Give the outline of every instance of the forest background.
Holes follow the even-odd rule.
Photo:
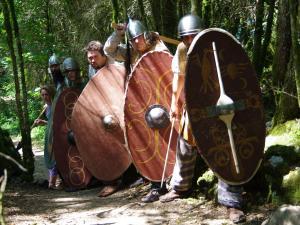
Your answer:
[[[0,0],[0,124],[1,132],[7,131],[21,140],[23,145],[23,156],[22,163],[29,171],[22,177],[29,181],[33,179],[34,165],[34,159],[32,149],[32,141],[43,141],[43,128],[35,129],[31,132],[30,127],[35,118],[39,115],[42,107],[38,89],[41,85],[52,83],[48,71],[48,59],[54,52],[62,59],[68,57],[74,57],[80,64],[83,76],[87,79],[87,71],[88,65],[83,48],[90,40],[98,40],[104,43],[113,30],[111,26],[111,22],[124,23],[130,17],[142,20],[149,30],[158,32],[162,35],[172,38],[177,39],[177,25],[180,18],[185,14],[194,13],[200,16],[203,20],[206,28],[213,27],[223,28],[233,34],[241,43],[248,54],[256,70],[263,95],[267,124],[270,129],[289,120],[299,118],[300,92],[300,0],[171,0],[84,0]],[[170,50],[174,53],[176,46],[169,45]]]

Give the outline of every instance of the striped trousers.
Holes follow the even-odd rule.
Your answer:
[[[196,162],[197,152],[197,147],[189,144],[187,142],[180,134],[178,137],[176,153],[176,160],[171,181],[171,186],[173,190],[178,191],[187,191],[191,189],[193,176],[194,176],[194,171]],[[218,201],[219,203],[228,207],[242,208],[244,204],[242,197],[243,187],[241,186],[235,186],[227,184],[219,179],[218,188]]]

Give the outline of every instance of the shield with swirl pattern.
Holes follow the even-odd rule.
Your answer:
[[[255,174],[259,167],[263,157],[264,144],[265,138],[265,124],[262,97],[256,74],[252,65],[246,53],[240,44],[231,34],[224,30],[216,28],[201,31],[194,39],[188,51],[188,60],[186,70],[185,90],[186,102],[188,115],[191,122],[192,131],[202,156],[209,166],[219,178],[230,184],[237,185],[245,183],[251,179]]]
[[[130,152],[132,156],[134,164],[138,170],[143,176],[152,181],[161,181],[165,160],[171,128],[171,124],[169,118],[169,112],[171,100],[173,74],[171,70],[171,66],[172,56],[168,53],[160,51],[150,51],[141,57],[132,71],[127,87],[125,103],[125,118],[126,138]],[[178,134],[178,124],[176,124],[173,132],[165,174],[165,179],[172,174],[174,165],[176,148],[176,142]]]
[[[124,110],[125,90],[124,86],[125,74],[125,68],[120,65],[111,64],[100,69],[97,73],[87,84],[77,101],[74,107],[71,126],[75,136],[76,144],[84,162],[91,173],[100,180],[109,181],[116,179],[122,175],[131,163],[131,159],[129,153],[125,147],[124,132]]]
[[[82,159],[76,146],[69,143],[67,137],[68,133],[71,129],[71,124],[73,107],[79,96],[81,91],[77,89],[71,88],[66,88],[60,95],[57,101],[53,117],[53,149],[57,167],[63,179],[65,186],[69,188],[77,188],[75,189],[85,188],[89,183],[92,177],[91,173],[87,169],[85,164]]]

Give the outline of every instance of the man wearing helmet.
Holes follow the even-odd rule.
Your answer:
[[[131,65],[134,65],[137,60],[145,53],[152,50],[169,51],[163,42],[159,39],[159,35],[156,33],[147,31],[145,26],[138,20],[129,19],[129,23],[127,25],[121,24],[116,25],[115,30],[111,36],[109,37],[104,46],[104,50],[106,53],[108,55],[115,59],[115,60],[123,62],[127,60],[131,60],[130,61]],[[130,49],[128,49],[126,45],[122,44],[121,43],[125,35],[125,31],[126,33],[131,45]],[[128,51],[130,51],[130,59],[127,58]]]
[[[69,57],[64,60],[62,65],[63,69],[63,71],[65,74],[68,81],[68,85],[69,87],[78,88],[81,90],[83,89],[85,84],[82,81],[82,79],[80,75],[80,69],[78,63],[73,58]]]
[[[116,25],[115,30],[111,36],[109,37],[104,46],[104,51],[113,58],[117,61],[124,62],[126,67],[126,63],[133,67],[139,58],[144,54],[152,50],[161,51],[165,51],[169,52],[168,48],[165,45],[160,39],[158,33],[152,32],[147,31],[145,26],[138,20],[129,19],[129,23],[127,25],[121,24]],[[160,196],[167,192],[165,185],[161,188],[159,182],[151,182],[151,187],[149,193],[141,199],[142,202],[147,203],[158,201]],[[130,47],[125,45],[121,43],[125,36],[125,32],[130,42]]]
[[[98,41],[90,41],[86,47],[85,46],[84,50],[86,53],[89,64],[89,79],[91,79],[97,72],[100,69],[106,65],[115,63],[114,62],[114,60],[110,57],[106,55],[105,54],[104,52],[102,43]]]
[[[168,202],[178,198],[182,198],[190,194],[196,161],[197,151],[197,147],[191,131],[187,114],[184,109],[181,120],[181,130],[178,140],[176,154],[176,160],[171,181],[171,186],[172,188],[170,192],[160,198],[160,202]],[[180,95],[184,85],[185,77],[185,69],[187,61],[187,52],[194,38],[203,28],[202,23],[199,17],[195,15],[187,15],[180,19],[178,26],[178,33],[182,40],[182,41],[178,46],[172,62],[172,70],[174,75],[172,89],[173,90],[171,104],[170,117],[175,119],[179,114],[177,104]],[[243,205],[242,196],[242,186],[232,186],[227,184],[220,180],[219,179],[218,190],[218,199],[219,203],[226,206],[229,212],[229,218],[235,223],[245,221],[245,216],[241,209]]]
[[[53,53],[54,54],[50,57],[48,62],[49,66],[49,71],[52,76],[53,81],[57,90],[61,87],[64,86],[64,77],[61,72],[60,67],[60,63],[58,57]]]

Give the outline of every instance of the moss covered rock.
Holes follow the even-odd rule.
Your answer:
[[[288,173],[288,174],[283,177],[283,182],[282,186],[284,190],[284,197],[286,197],[286,201],[289,203],[294,204],[300,204],[300,168],[298,167]]]

